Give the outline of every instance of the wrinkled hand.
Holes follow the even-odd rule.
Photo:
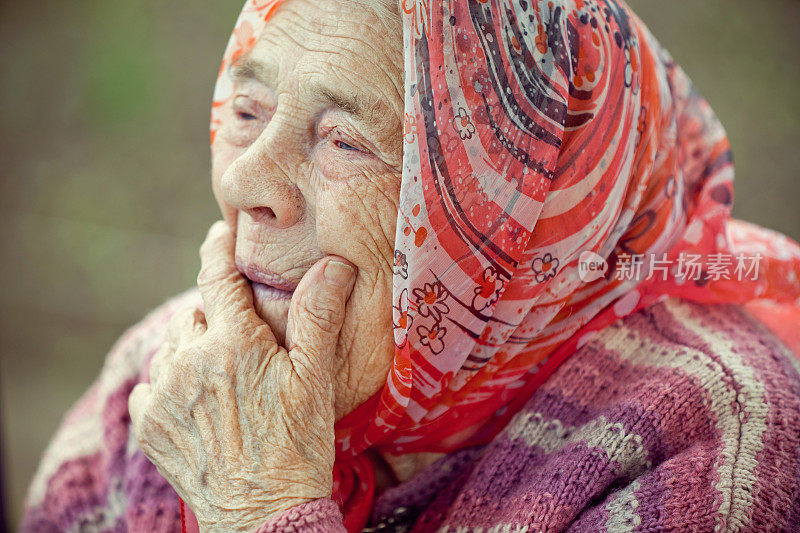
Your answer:
[[[140,448],[194,512],[203,531],[244,531],[256,528],[272,515],[298,504],[331,495],[334,454],[334,418],[332,372],[334,353],[345,308],[355,277],[355,268],[340,257],[324,258],[309,270],[294,293],[290,307],[286,347],[278,345],[270,328],[255,312],[249,282],[237,271],[234,260],[234,237],[224,221],[213,225],[201,249],[202,268],[197,280],[205,305],[205,314],[194,308],[177,314],[170,322],[168,340],[151,361],[150,384],[137,384],[129,398],[129,411]]]

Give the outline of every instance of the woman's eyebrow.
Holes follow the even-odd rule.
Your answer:
[[[311,92],[320,95],[330,104],[351,115],[361,122],[369,124],[375,123],[377,117],[386,116],[390,111],[386,105],[379,100],[373,100],[360,91],[350,94],[346,92],[338,91],[315,80],[312,84]],[[245,58],[231,65],[231,75],[235,83],[242,83],[248,81],[255,81],[272,88],[276,82],[277,70],[274,65],[250,58]]]
[[[262,62],[247,58],[241,62],[232,64],[232,77],[235,82],[239,82],[252,80],[257,81],[265,85],[271,85],[274,75],[274,70]]]
[[[356,95],[349,96],[336,93],[328,89],[323,88],[320,92],[329,102],[347,113],[361,117],[363,109],[359,102],[360,98]]]
[[[323,99],[332,105],[350,115],[357,120],[372,128],[387,124],[388,117],[392,116],[392,110],[388,105],[369,90],[363,90],[343,84],[339,85],[335,88],[328,84],[314,82],[310,92],[321,95]]]
[[[232,70],[231,74],[234,81],[240,83],[246,81],[257,81],[265,85],[270,85],[274,77],[274,71],[265,63],[248,58],[232,65]],[[315,91],[323,96],[328,102],[346,112],[356,116],[361,117],[365,107],[360,104],[361,95],[347,95],[336,92],[333,90],[316,84]]]

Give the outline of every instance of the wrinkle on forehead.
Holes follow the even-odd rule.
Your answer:
[[[358,119],[371,129],[396,129],[399,135],[402,130],[403,95],[402,39],[400,15],[396,14],[387,19],[374,10],[365,10],[363,5],[377,0],[366,0],[362,2],[327,0],[289,0],[283,3],[273,15],[251,51],[234,64],[232,74],[236,82],[258,81],[278,93],[302,85],[302,93],[314,95]]]

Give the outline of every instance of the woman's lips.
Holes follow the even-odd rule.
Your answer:
[[[275,273],[252,264],[247,265],[237,262],[237,268],[251,283],[255,298],[259,301],[284,300],[291,299],[297,284],[290,281]]]
[[[287,300],[291,299],[293,292],[281,290],[271,286],[256,282],[251,281],[251,285],[256,301],[262,302],[266,301]]]

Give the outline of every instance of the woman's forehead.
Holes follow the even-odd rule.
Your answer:
[[[278,6],[262,30],[259,40],[275,44],[293,44],[311,51],[324,51],[339,46],[353,47],[359,44],[376,52],[384,51],[394,38],[402,36],[402,20],[399,13],[389,13],[379,0],[283,0]],[[399,50],[403,39],[399,39],[395,46]]]
[[[384,116],[402,103],[402,95],[395,89],[403,86],[401,20],[398,14],[390,21],[379,19],[378,14],[357,6],[357,2],[341,2],[337,0],[324,0],[318,4],[303,0],[289,0],[275,13],[256,40],[254,47],[231,67],[231,75],[235,83],[257,82],[277,92],[292,92],[300,88],[303,93],[315,93],[343,110],[366,119],[371,115]],[[396,24],[396,31],[380,31],[388,24]]]
[[[357,2],[342,2],[338,0],[290,0],[281,4],[256,39],[255,45],[248,56],[266,64],[262,67],[271,70],[268,74],[277,75],[274,71],[290,65],[299,64],[323,73],[330,67],[349,70],[352,78],[361,73],[370,73],[376,66],[390,74],[394,70],[401,76],[402,40],[402,22],[398,14],[389,18],[379,16],[375,10],[359,7]],[[389,66],[398,67],[392,70]]]

